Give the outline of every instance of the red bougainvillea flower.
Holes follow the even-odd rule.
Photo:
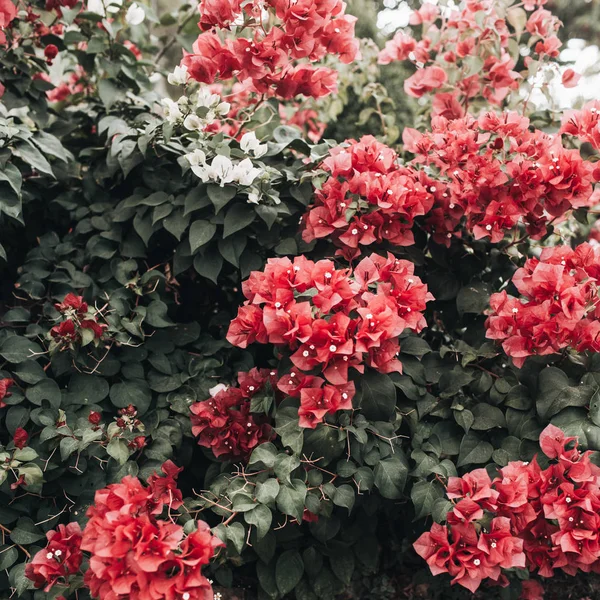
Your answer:
[[[373,254],[359,262],[354,269],[338,269],[332,260],[314,262],[303,257],[270,259],[263,271],[252,273],[242,286],[247,301],[230,325],[227,340],[242,348],[255,340],[276,345],[281,353],[287,355],[293,366],[290,371],[279,374],[279,379],[273,388],[300,400],[300,426],[314,428],[329,414],[352,408],[355,386],[349,379],[351,369],[363,374],[365,365],[384,373],[401,372],[402,366],[397,358],[400,348],[398,338],[406,328],[419,333],[426,325],[423,313],[427,302],[433,299],[426,286],[414,273],[414,265],[408,261]],[[233,406],[237,412],[245,409],[239,406],[240,389],[230,388],[211,399],[194,406],[195,425],[208,435],[203,444],[218,449],[219,454],[228,455],[238,443],[231,437],[233,430],[223,424],[231,422],[225,414]],[[381,174],[391,167],[396,154],[390,149],[369,141],[355,145],[352,154],[334,153],[326,160],[330,168],[341,173],[349,173],[359,163]],[[253,422],[248,420],[248,429],[252,432]],[[309,374],[316,369],[322,377]]]
[[[43,588],[46,593],[57,583],[68,584],[70,576],[78,573],[83,558],[81,547],[82,532],[78,523],[74,522],[66,525],[59,525],[57,530],[49,531],[46,535],[48,543],[44,549],[40,550],[26,566],[25,573],[28,578],[33,581],[36,588]]]
[[[600,314],[597,303],[600,251],[598,247],[583,243],[574,250],[564,246],[544,249],[539,258],[528,259],[523,267],[514,272],[513,282],[521,295],[521,299],[510,296],[504,291],[491,296],[489,317],[486,323],[486,337],[500,341],[506,354],[512,358],[515,365],[521,367],[528,356],[559,353],[566,348],[572,348],[579,352],[590,350],[596,352],[600,350]]]
[[[77,296],[72,293],[68,293],[64,298],[62,302],[55,304],[55,308],[60,312],[67,315],[73,313],[74,313],[78,316],[83,317],[88,311],[88,304],[84,301],[82,296]]]
[[[303,95],[317,98],[334,92],[337,88],[337,72],[330,68],[297,61],[304,59],[316,64],[328,55],[336,55],[342,63],[352,63],[359,55],[359,45],[354,36],[355,17],[344,14],[346,5],[340,0],[332,0],[325,3],[312,0],[290,3],[286,0],[273,0],[266,4],[257,0],[242,2],[238,0],[203,0],[199,6],[200,16],[199,27],[203,31],[194,44],[192,53],[185,53],[182,62],[192,79],[209,84],[230,79],[235,75],[238,81],[247,84],[252,91],[288,99]],[[220,40],[215,31],[228,29],[241,18],[249,36]],[[264,11],[270,12],[270,25],[268,29],[263,28]]]
[[[365,136],[358,141],[348,140],[342,145],[332,149],[321,166],[330,176],[315,193],[315,200],[302,220],[303,226],[303,239],[307,242],[322,238],[328,238],[341,248],[338,252],[349,259],[359,256],[365,247],[374,244],[390,243],[396,246],[407,246],[415,243],[412,229],[415,218],[426,214],[432,208],[434,197],[432,191],[435,187],[423,174],[413,169],[400,166],[397,155],[394,150],[377,141],[373,136]]]
[[[252,369],[249,373],[238,373],[239,387],[224,388],[207,400],[195,403],[190,407],[193,436],[198,436],[198,444],[211,449],[216,457],[228,460],[247,460],[255,447],[271,439],[274,433],[270,425],[260,418],[250,412],[251,399],[262,390],[266,382],[272,377],[269,370]]]
[[[594,100],[585,104],[581,110],[569,110],[564,112],[560,132],[566,134],[577,137],[581,140],[590,143],[596,150],[600,149],[600,101]]]
[[[44,49],[44,55],[48,64],[51,65],[54,59],[58,54],[59,51],[57,46],[53,44],[48,44]]]
[[[500,476],[491,481],[484,469],[478,469],[461,477],[449,478],[447,493],[449,500],[459,500],[448,514],[446,525],[435,524],[414,543],[415,551],[427,561],[433,574],[449,573],[457,583],[474,592],[485,578],[500,583],[503,569],[527,568],[543,577],[551,577],[557,568],[574,576],[579,570],[587,572],[597,569],[600,562],[600,469],[590,461],[590,452],[579,452],[576,438],[568,437],[557,427],[550,425],[540,434],[540,446],[552,463],[543,471],[537,463],[511,462],[500,470]],[[522,598],[543,598],[543,590],[536,581],[524,585]]]
[[[0,379],[0,408],[5,408],[6,404],[3,400],[6,398],[11,396],[13,394],[7,390],[15,384],[13,379],[8,378]]]
[[[564,87],[567,88],[572,88],[576,87],[581,78],[581,75],[577,73],[572,69],[568,68],[563,72],[561,80]]]
[[[447,82],[447,74],[445,70],[436,66],[432,66],[419,70],[410,77],[405,80],[404,85],[404,89],[407,94],[414,97],[419,98],[425,94],[435,89],[442,87]]]
[[[10,0],[0,0],[0,46],[6,44],[6,35],[3,30],[4,29],[8,28],[11,23],[17,15],[17,8],[15,4]]]
[[[170,600],[174,599],[213,600],[211,584],[201,573],[201,568],[209,562],[217,548],[224,544],[212,534],[206,522],[198,521],[196,530],[186,535],[182,527],[173,521],[159,518],[166,505],[172,510],[181,505],[181,494],[175,489],[175,478],[179,470],[170,462],[163,466],[164,476],[151,476],[146,487],[136,478],[127,476],[120,482],[96,492],[95,499],[87,514],[89,519],[83,533],[81,548],[90,554],[89,567],[84,576],[84,580],[92,595],[100,600]]]
[[[449,245],[452,237],[460,235],[462,226],[477,239],[490,238],[492,242],[499,242],[520,223],[524,224],[532,238],[538,239],[545,235],[549,223],[575,208],[594,205],[597,201],[592,185],[600,176],[600,171],[590,162],[583,159],[577,150],[564,148],[560,136],[530,130],[528,119],[515,112],[484,112],[476,119],[468,114],[457,119],[452,106],[440,106],[432,119],[431,132],[422,133],[406,127],[403,134],[405,149],[415,154],[414,165],[426,165],[432,172],[427,186],[433,197],[433,208],[426,214],[425,225],[437,243]],[[566,133],[585,136],[590,127],[581,125],[576,115],[562,127]]]
[[[26,430],[20,427],[17,427],[13,436],[13,442],[16,448],[21,449],[28,445],[29,436]]]

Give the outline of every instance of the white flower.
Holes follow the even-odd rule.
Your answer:
[[[196,115],[194,114],[190,114],[185,117],[183,124],[185,128],[191,131],[197,130],[201,130],[205,125],[205,121]]]
[[[202,87],[198,92],[196,102],[197,106],[201,107],[212,108],[218,105],[220,101],[220,96],[211,92],[207,87]]]
[[[110,13],[118,13],[123,4],[123,0],[105,0],[104,4],[106,7],[106,11]]]
[[[103,16],[105,16],[106,12],[103,0],[88,0],[87,5],[87,11],[93,13]]]
[[[200,149],[196,149],[191,153],[185,155],[185,157],[191,166],[204,165],[206,162],[206,156],[204,152]]]
[[[231,106],[229,102],[220,102],[215,109],[216,113],[222,116],[226,116],[230,111]]]
[[[260,200],[260,195],[258,192],[254,191],[255,192],[249,192],[247,202],[251,204],[259,204]]]
[[[209,389],[209,394],[213,397],[214,397],[219,393],[228,389],[228,386],[222,383],[220,383],[215,386]]]
[[[268,148],[267,144],[262,144],[261,145],[254,132],[248,132],[243,135],[240,142],[240,147],[246,154],[251,153],[253,154],[255,158],[259,158],[267,152]]]
[[[175,66],[174,72],[168,75],[168,80],[169,84],[174,85],[185,85],[189,79],[189,75],[187,67],[185,65]]]
[[[134,26],[139,25],[144,21],[145,17],[145,13],[143,8],[135,2],[134,2],[127,11],[125,18],[127,24]]]
[[[232,162],[228,157],[220,155],[216,155],[208,169],[208,175],[209,179],[217,181],[223,186],[224,184],[233,182],[236,177],[236,170]]]
[[[254,181],[261,173],[261,169],[253,167],[252,161],[248,158],[243,160],[235,166],[234,178],[240,185],[247,186],[251,185]]]
[[[182,115],[178,104],[169,98],[164,98],[161,102],[163,109],[165,117],[169,122],[173,123],[180,119]]]

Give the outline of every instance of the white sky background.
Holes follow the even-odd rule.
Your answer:
[[[565,88],[561,83],[560,77],[555,77],[549,85],[550,94],[554,101],[554,109],[561,109],[578,107],[585,102],[594,99],[600,99],[600,74],[597,69],[600,64],[600,49],[595,45],[587,45],[584,39],[571,39],[563,46],[559,59],[562,64],[559,68],[561,73],[567,68],[571,68],[583,76],[576,88]],[[398,29],[407,27],[412,10],[405,1],[385,0],[384,4],[386,8],[379,12],[377,26],[385,35],[391,35]],[[530,101],[539,109],[549,108],[547,98],[538,90],[533,93]],[[443,4],[450,8],[457,5],[451,0]],[[432,4],[438,4],[438,0],[434,0]]]

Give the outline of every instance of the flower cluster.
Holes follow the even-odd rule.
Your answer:
[[[512,358],[515,365],[521,367],[527,356],[559,353],[566,348],[571,348],[579,352],[590,350],[594,352],[600,352],[600,309],[598,305],[598,291],[600,275],[600,247],[584,243],[574,250],[567,246],[544,248],[539,258],[528,259],[523,267],[517,270],[511,280],[523,298],[515,298],[504,291],[492,295],[490,299],[491,311],[486,323],[486,335],[489,339],[500,340],[505,353]]]
[[[79,572],[83,557],[81,549],[82,532],[78,523],[73,522],[66,525],[60,524],[57,529],[49,531],[46,535],[48,543],[44,549],[40,550],[26,566],[25,574],[34,584],[36,588],[43,588],[46,593],[57,583],[65,585],[69,583],[69,577]]]
[[[437,242],[449,244],[453,235],[459,236],[462,223],[466,217],[466,228],[477,239],[489,237],[493,243],[501,241],[510,230],[520,223],[526,224],[528,233],[537,240],[544,235],[550,222],[563,217],[570,209],[594,205],[593,182],[600,180],[600,169],[582,158],[578,150],[565,148],[559,135],[550,135],[538,130],[530,130],[528,119],[514,112],[495,113],[486,111],[477,119],[469,115],[462,118],[450,120],[441,116],[432,118],[432,130],[424,134],[407,127],[403,135],[405,148],[416,155],[415,162],[426,165],[437,173],[434,194],[435,198],[434,207],[427,216],[426,224]]]
[[[355,388],[349,377],[350,367],[362,374],[366,365],[384,373],[401,372],[402,365],[397,357],[400,348],[398,337],[407,328],[419,333],[426,325],[422,312],[433,297],[419,278],[414,275],[414,264],[389,254],[387,258],[374,254],[362,260],[354,269],[337,269],[331,260],[310,261],[305,257],[270,259],[262,272],[253,272],[243,284],[243,292],[247,300],[230,325],[227,338],[233,345],[244,348],[254,342],[274,344],[293,364],[292,370],[280,377],[276,387],[286,395],[300,398],[300,426],[314,428],[328,414],[351,409]]]
[[[84,576],[84,580],[92,595],[100,600],[170,600],[174,599],[193,600],[214,600],[210,583],[201,573],[201,568],[209,562],[215,551],[222,543],[212,535],[206,522],[198,521],[196,530],[186,535],[182,527],[170,518],[160,519],[165,506],[174,511],[182,505],[181,492],[177,490],[175,478],[180,470],[169,461],[162,466],[165,476],[152,475],[148,480],[148,486],[144,486],[137,478],[127,476],[120,482],[96,492],[94,503],[88,511],[89,520],[83,532],[81,549],[90,553],[89,567]]]
[[[61,322],[53,327],[50,332],[52,340],[51,349],[57,348],[61,350],[72,348],[76,344],[84,345],[101,339],[108,325],[97,322],[97,313],[89,309],[88,305],[81,296],[76,296],[69,292],[61,303],[55,304],[55,308],[61,313],[62,318]]]
[[[499,470],[499,476],[492,481],[485,469],[478,469],[461,477],[449,478],[446,495],[455,505],[448,514],[446,525],[433,524],[430,532],[424,533],[414,545],[417,553],[427,561],[433,574],[449,573],[457,583],[474,592],[485,578],[507,584],[500,569],[525,567],[543,577],[552,577],[556,568],[574,576],[580,570],[585,572],[596,571],[600,568],[600,469],[590,461],[590,451],[582,453],[577,448],[576,438],[568,437],[557,427],[550,425],[540,435],[540,445],[544,454],[554,462],[543,471],[535,459],[531,463],[513,462]]]
[[[229,102],[222,101],[220,95],[211,91],[208,86],[203,86],[198,91],[188,95],[183,95],[176,101],[169,98],[164,98],[161,103],[167,120],[171,123],[182,121],[185,128],[190,131],[203,131],[220,117],[225,117],[230,111],[231,106]],[[169,77],[170,83],[186,83],[188,76],[186,66],[178,66]]]
[[[522,8],[516,6],[508,9],[491,0],[475,0],[459,4],[460,8],[444,11],[437,5],[426,3],[411,16],[411,25],[423,27],[418,40],[400,30],[379,54],[379,63],[384,65],[396,61],[410,60],[417,69],[413,75],[405,80],[404,89],[407,94],[419,98],[425,94],[435,92],[432,108],[434,114],[457,119],[464,115],[469,104],[481,98],[493,105],[500,106],[511,90],[517,90],[522,76],[515,69],[516,63],[508,43],[515,35],[510,26],[520,35],[520,26],[516,24],[521,21],[530,37],[529,45],[537,55],[537,59],[557,57],[561,43],[555,34],[561,23],[551,13],[540,6],[541,2],[525,2],[525,9],[533,12],[528,16]],[[533,58],[528,56],[526,66]]]
[[[600,150],[600,101],[594,100],[585,104],[581,110],[569,110],[564,112],[560,132],[569,135],[578,137],[581,141],[589,143],[595,150]]]
[[[321,187],[315,191],[315,200],[302,220],[303,226],[303,239],[308,242],[329,236],[341,249],[339,253],[350,259],[361,254],[360,247],[387,242],[394,246],[405,246],[414,244],[414,237],[411,230],[415,217],[424,215],[432,208],[435,188],[424,173],[414,169],[400,166],[396,152],[371,136],[364,136],[360,141],[350,140],[332,149],[321,166],[330,175]]]
[[[204,401],[194,403],[190,408],[191,412],[192,434],[197,437],[199,445],[209,448],[216,457],[228,460],[247,460],[255,447],[273,438],[273,431],[270,425],[250,412],[252,398],[265,389],[266,382],[273,377],[268,370],[259,370],[255,368],[248,372],[238,374],[239,387],[220,386],[212,391],[212,397]]]
[[[185,53],[182,63],[187,69],[191,78],[203,83],[214,83],[218,78],[222,81],[236,77],[239,82],[250,82],[255,92],[272,94],[289,99],[299,95],[318,97],[328,94],[336,90],[337,74],[335,70],[311,64],[322,60],[328,54],[337,55],[342,63],[351,63],[358,55],[358,41],[353,37],[356,18],[344,14],[346,4],[341,0],[306,0],[291,2],[287,0],[250,1],[232,0],[201,0],[199,28],[204,31],[195,42],[191,54]],[[216,32],[217,29],[228,29],[235,25],[250,32],[248,37],[239,36],[222,42]]]

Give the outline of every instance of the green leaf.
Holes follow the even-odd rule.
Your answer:
[[[223,258],[217,251],[211,250],[210,252],[206,252],[203,256],[199,254],[196,255],[193,262],[194,268],[197,273],[216,284],[218,283],[218,277],[222,269],[223,263]]]
[[[108,112],[114,103],[124,98],[123,90],[113,81],[109,79],[101,79],[98,84],[98,94]]]
[[[236,232],[246,227],[254,221],[256,213],[250,205],[246,204],[235,204],[229,208],[224,220],[224,228],[223,237],[226,238]]]
[[[413,503],[415,512],[415,520],[420,519],[432,514],[434,504],[436,500],[444,496],[444,491],[442,487],[436,480],[432,481],[420,481],[415,483],[411,491],[411,499]]]
[[[493,450],[493,446],[489,443],[482,440],[474,433],[469,433],[464,436],[461,443],[457,466],[460,467],[471,464],[478,464],[487,463],[491,458]]]
[[[18,559],[19,553],[15,546],[9,546],[4,544],[0,546],[0,570],[5,570],[11,567],[16,561]]]
[[[83,405],[88,404],[96,404],[103,400],[109,393],[109,384],[104,378],[92,375],[88,375],[80,373],[75,373],[71,378],[68,388],[68,398],[70,403]]]
[[[301,555],[295,550],[289,550],[282,553],[277,560],[275,573],[277,588],[283,596],[293,590],[299,582],[304,572],[304,566]]]
[[[303,481],[294,479],[291,486],[287,485],[282,485],[277,498],[277,507],[282,513],[293,517],[301,523],[305,504],[304,505],[307,490]]]
[[[7,336],[0,346],[0,355],[6,360],[12,363],[19,363],[31,357],[35,354],[39,354],[43,351],[38,344],[26,338],[19,336]]]
[[[75,452],[79,449],[79,440],[75,438],[71,437],[64,437],[60,443],[60,448],[61,460],[65,461]]]
[[[265,482],[257,484],[255,494],[257,501],[258,501],[264,504],[274,502],[278,494],[280,489],[280,485],[276,479],[267,479]]]
[[[208,243],[214,236],[217,229],[216,225],[205,220],[198,220],[193,222],[190,228],[189,237],[189,241],[192,254],[195,254],[198,249]]]
[[[347,508],[349,513],[351,512],[355,502],[356,497],[354,489],[349,485],[343,484],[336,488],[336,489],[332,499],[335,505]]]
[[[250,525],[254,525],[257,529],[257,533],[258,539],[262,539],[268,532],[271,525],[273,516],[271,510],[263,504],[257,506],[253,509],[244,513],[245,522]]]
[[[235,197],[237,193],[237,188],[233,186],[222,186],[215,184],[209,184],[207,187],[207,192],[208,196],[215,208],[215,213],[217,213]]]
[[[9,538],[16,544],[25,545],[29,545],[45,538],[45,534],[38,529],[32,520],[26,517],[24,517],[19,519],[16,525],[12,530]]]
[[[362,413],[368,420],[381,421],[389,421],[394,414],[396,403],[396,389],[392,381],[388,375],[368,370],[360,380],[362,395],[361,393],[360,408]]]
[[[539,374],[538,385],[539,389],[536,404],[537,411],[541,419],[546,421],[566,408],[571,407],[580,407],[588,405],[596,390],[593,386],[585,385],[571,386],[568,377],[565,372],[555,367],[547,367]]]
[[[225,532],[228,540],[231,541],[238,554],[241,554],[245,543],[246,536],[246,532],[244,526],[240,522],[235,522],[225,527]]]
[[[398,499],[403,497],[403,491],[409,470],[408,463],[405,457],[397,450],[395,454],[391,457],[380,461],[376,464],[374,471],[374,482],[379,491],[384,498],[393,499]]]
[[[14,164],[10,163],[5,164],[2,170],[0,170],[0,181],[4,181],[8,182],[8,183],[19,197],[21,193],[22,181],[22,176],[20,171]]]
[[[355,567],[355,561],[353,553],[349,549],[337,546],[336,546],[329,557],[331,568],[333,572],[341,581],[347,585],[350,584]]]
[[[486,403],[477,403],[471,410],[474,420],[472,424],[472,429],[476,430],[485,431],[498,427],[506,427],[506,421],[503,413],[499,408]]]
[[[59,408],[61,404],[62,395],[59,387],[56,381],[52,379],[45,379],[27,389],[26,394],[27,399],[34,404],[41,406],[43,401],[47,401],[55,408]]]
[[[276,425],[275,430],[280,437],[282,445],[290,448],[294,454],[300,454],[303,445],[304,431],[298,424],[298,408],[291,406],[286,406],[278,410],[275,417]]]
[[[256,447],[253,451],[247,464],[251,466],[261,463],[266,468],[274,468],[278,452],[274,444],[267,442]]]
[[[130,404],[136,407],[140,414],[146,413],[150,405],[152,397],[150,390],[146,382],[138,380],[134,381],[127,381],[111,385],[110,391],[110,397],[112,404],[118,408],[125,408]]]
[[[112,438],[106,448],[108,455],[115,459],[118,464],[122,465],[126,463],[129,457],[130,453],[129,449],[124,441],[117,438]]]
[[[51,165],[40,151],[28,142],[20,142],[15,146],[14,153],[31,167],[36,170],[54,177]]]

